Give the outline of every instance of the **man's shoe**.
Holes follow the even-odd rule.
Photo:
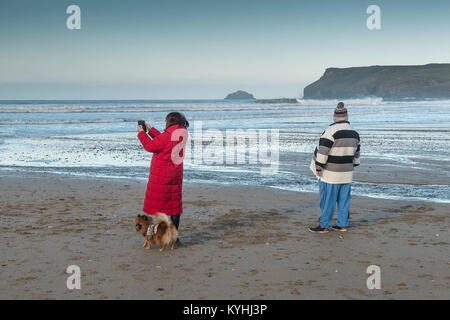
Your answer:
[[[322,234],[330,232],[328,228],[321,227],[319,224],[317,227],[309,227],[308,230],[313,233],[318,233]]]
[[[343,232],[347,232],[348,228],[347,230],[347,227],[340,227],[336,225],[332,226],[333,230]]]

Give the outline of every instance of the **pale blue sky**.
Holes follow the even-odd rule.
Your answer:
[[[206,0],[202,1],[144,0],[139,1],[97,0],[1,0],[0,8],[0,99],[150,99],[223,98],[227,93],[239,89],[248,90],[259,98],[301,97],[304,86],[318,79],[327,67],[342,67],[372,65],[421,64],[436,62],[450,62],[450,43],[447,36],[450,32],[450,1],[420,1],[408,0],[370,1],[360,0],[326,1]],[[371,3],[381,6],[382,30],[371,31],[366,28],[366,9]],[[81,30],[67,30],[66,25],[66,7],[75,3],[81,7]]]

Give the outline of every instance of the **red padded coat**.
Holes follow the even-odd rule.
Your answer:
[[[143,131],[137,134],[142,145],[146,151],[154,153],[151,162],[149,179],[145,196],[143,211],[149,214],[165,213],[167,215],[174,215],[182,213],[182,194],[183,166],[182,159],[178,164],[173,161],[172,153],[178,153],[180,157],[184,157],[181,141],[183,141],[183,134],[187,141],[187,131],[184,126],[174,125],[166,129],[163,133],[152,127],[147,134]],[[172,135],[176,129],[177,131],[173,138],[177,141],[172,141]]]

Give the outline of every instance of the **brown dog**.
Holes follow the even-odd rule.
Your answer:
[[[167,215],[163,214],[157,214],[154,223],[152,218],[148,215],[138,215],[135,220],[134,224],[136,230],[139,234],[144,236],[145,240],[143,247],[147,246],[147,250],[151,249],[152,242],[153,243],[162,245],[160,252],[164,251],[167,245],[171,244],[171,250],[173,250],[176,241],[178,237],[178,232],[175,226]]]

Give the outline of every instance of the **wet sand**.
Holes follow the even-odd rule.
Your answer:
[[[181,244],[172,251],[146,250],[141,247],[143,240],[133,229],[133,218],[140,212],[145,190],[145,182],[122,179],[77,178],[73,176],[2,171],[0,179],[0,222],[1,234],[0,299],[450,299],[450,272],[449,237],[450,205],[415,201],[400,201],[353,197],[351,209],[351,226],[348,233],[331,232],[323,235],[309,233],[306,227],[317,224],[319,214],[317,194],[293,192],[261,187],[184,184],[184,211],[180,226]],[[78,265],[82,271],[81,290],[68,290],[66,268],[70,265]],[[378,265],[381,269],[381,289],[369,290],[366,285],[368,265]]]

